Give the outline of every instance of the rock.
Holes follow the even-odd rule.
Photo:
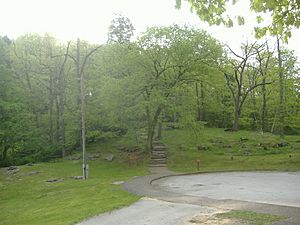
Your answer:
[[[20,169],[16,166],[11,166],[7,168],[7,171],[17,170]]]
[[[28,163],[25,165],[30,166],[34,166],[34,164],[32,163]]]
[[[20,168],[16,166],[11,166],[7,168],[7,173],[10,174],[15,174],[19,172],[20,170]]]
[[[74,180],[79,180],[83,179],[83,176],[73,176],[70,178],[76,179]]]
[[[226,144],[222,146],[224,147],[222,148],[232,148],[232,145],[228,144]]]
[[[252,155],[251,151],[249,150],[245,150],[244,153],[245,156],[249,156]]]
[[[287,142],[281,142],[283,143],[278,143],[277,146],[280,147],[285,147],[289,145]]]
[[[54,178],[46,180],[46,182],[55,183],[62,182],[65,180],[62,178]]]
[[[242,138],[241,136],[240,141],[240,142],[244,142],[250,140],[247,138]]]
[[[119,185],[124,183],[124,181],[115,181],[110,184],[116,185]]]
[[[40,173],[39,171],[32,171],[26,174],[29,176],[34,175]]]
[[[234,132],[237,131],[231,128],[224,129],[225,132]]]
[[[106,160],[110,162],[114,160],[115,156],[112,154],[110,154],[105,157],[103,158]]]
[[[202,151],[209,150],[209,147],[208,146],[198,145],[197,147],[198,151],[201,151],[204,150]]]
[[[82,158],[79,156],[71,156],[70,155],[69,160],[80,160]]]
[[[210,139],[209,141],[214,144],[223,144],[223,141],[221,140],[214,139]]]

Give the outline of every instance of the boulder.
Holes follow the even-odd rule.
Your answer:
[[[79,180],[83,179],[83,176],[73,176],[70,178],[76,179],[74,180]]]
[[[11,166],[7,168],[7,173],[10,174],[14,174],[19,172],[20,170],[20,168],[16,166]]]
[[[208,146],[198,145],[197,147],[198,151],[204,151],[209,150],[209,147]]]
[[[112,154],[110,154],[104,157],[105,160],[110,162],[114,160],[115,156]]]
[[[46,181],[46,182],[53,183],[63,182],[65,180],[62,178],[52,178],[47,180]]]

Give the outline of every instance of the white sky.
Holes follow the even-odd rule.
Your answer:
[[[248,12],[247,0],[240,0],[240,4],[236,5],[232,12],[236,14],[238,13],[246,17],[246,25],[241,27],[227,28],[216,26],[210,27],[199,20],[197,16],[191,13],[188,6],[185,2],[181,10],[175,10],[175,0],[90,0],[0,0],[0,35],[6,35],[11,38],[15,38],[23,34],[30,32],[42,34],[49,33],[58,39],[62,41],[74,40],[79,37],[92,43],[104,43],[107,39],[107,33],[110,22],[113,18],[115,12],[121,12],[131,20],[135,28],[137,34],[143,31],[149,26],[159,25],[184,24],[189,24],[206,30],[219,40],[227,43],[235,49],[239,48],[241,42],[253,39],[251,35],[255,21],[255,17]],[[300,46],[297,42],[296,36],[300,36],[300,30],[293,32],[293,36],[288,45],[291,50],[295,50],[297,56],[300,58]]]

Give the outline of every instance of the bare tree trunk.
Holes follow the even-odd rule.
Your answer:
[[[162,109],[159,105],[155,112],[152,119],[149,107],[146,108],[146,112],[148,121],[148,127],[147,138],[146,149],[150,152],[153,146],[153,142],[155,131],[155,127],[157,126],[158,120],[159,117]]]
[[[162,122],[160,119],[158,123],[157,134],[157,138],[156,136],[157,140],[161,140],[162,138]]]
[[[239,128],[239,119],[240,115],[239,108],[238,106],[235,106],[234,116],[234,120],[232,130],[237,131]]]
[[[196,93],[197,103],[197,121],[203,121],[205,120],[205,116],[204,99],[204,90],[203,81],[200,81],[200,94],[199,91],[198,83],[195,84]]]
[[[282,64],[282,60],[280,46],[280,41],[278,35],[277,37],[277,46],[278,58],[279,76],[279,90],[280,88],[279,95],[279,112],[280,130],[280,136],[283,137],[284,135],[285,116],[284,107],[284,78]]]
[[[266,97],[266,78],[264,77],[262,81],[262,100],[261,117],[261,126],[262,132],[266,132],[267,125],[266,120],[266,110],[267,106]]]
[[[53,112],[54,102],[53,83],[53,78],[52,74],[50,74],[49,81],[49,123],[49,141],[52,145],[54,140],[53,123]]]

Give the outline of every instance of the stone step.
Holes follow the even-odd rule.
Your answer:
[[[153,155],[152,154],[151,159],[165,159],[168,158],[164,155]]]
[[[153,146],[152,150],[166,150],[166,147],[164,146]]]
[[[162,164],[166,164],[166,160],[162,160],[158,161],[151,161],[151,163],[149,164],[153,165]]]
[[[157,151],[153,150],[152,149],[151,153],[159,153],[157,154],[162,153],[166,153],[166,151],[160,150],[155,150]]]
[[[167,165],[165,164],[158,164],[154,165],[152,164],[148,166],[153,167],[167,167]]]

